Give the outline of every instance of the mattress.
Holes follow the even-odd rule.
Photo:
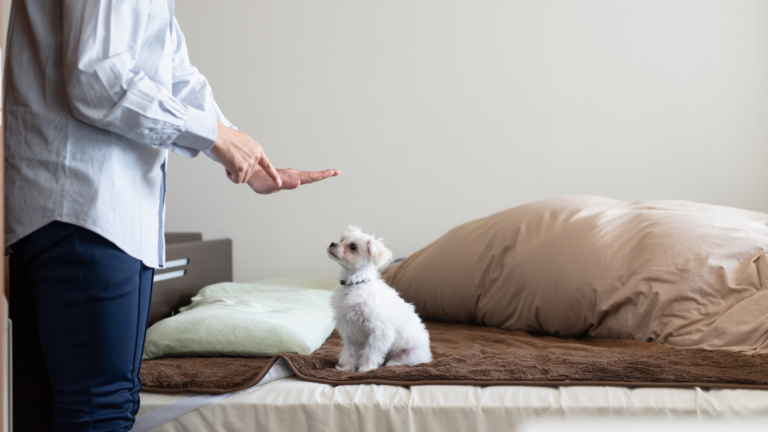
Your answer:
[[[428,431],[441,430],[486,431],[510,430],[529,420],[582,417],[619,418],[712,418],[719,417],[736,418],[768,416],[768,390],[709,389],[694,387],[677,388],[590,386],[511,386],[429,385],[406,387],[369,384],[335,386],[304,381],[294,376],[277,380],[231,394],[150,430],[156,432],[210,430],[214,431],[368,431]],[[142,392],[138,419],[180,401],[190,401],[199,395],[191,393],[156,393]],[[290,278],[278,280],[285,285],[330,289],[336,282]]]
[[[354,385],[336,386],[306,382],[293,376],[231,394],[226,397],[153,429],[158,432],[204,430],[229,431],[367,431],[423,431],[446,430],[481,431],[509,430],[526,420],[557,417],[662,417],[666,418],[715,417],[747,417],[768,415],[768,390],[749,390],[682,388],[570,387],[489,386],[419,386],[407,387],[376,385]],[[142,392],[139,417],[195,394],[163,394]]]

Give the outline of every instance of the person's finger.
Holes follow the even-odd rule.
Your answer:
[[[301,181],[299,180],[295,180],[285,183],[282,189],[287,190],[295,189],[299,187],[301,183]]]
[[[313,183],[334,176],[338,175],[338,170],[329,169],[329,170],[309,172],[305,172],[302,180],[304,184]]]
[[[306,172],[302,172],[302,176],[301,177],[303,181],[304,184],[309,184],[323,179],[321,172],[308,171]]]
[[[243,182],[247,182],[257,171],[261,169],[258,163],[259,157],[255,156],[249,163],[247,172],[245,173],[244,174]],[[262,154],[263,156],[263,152],[262,150]]]
[[[240,163],[236,163],[234,172],[232,171],[233,182],[237,184],[241,184],[247,179],[247,175],[250,169],[248,165],[242,161],[238,162]]]
[[[225,168],[226,175],[229,180],[234,183],[237,183],[235,177],[229,169]]]
[[[265,153],[262,152],[262,155],[258,163],[264,170],[278,188],[282,187],[282,181],[277,171],[271,163],[267,157]]]
[[[243,181],[243,182],[247,182],[255,173],[261,169],[255,157],[254,158],[253,163],[249,165],[249,167],[248,171],[245,175]]]

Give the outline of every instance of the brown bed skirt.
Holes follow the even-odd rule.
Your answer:
[[[472,325],[426,322],[431,338],[432,362],[413,366],[383,367],[363,373],[335,370],[336,358],[341,349],[340,337],[335,332],[313,355],[283,354],[269,358],[189,357],[169,357],[143,361],[141,373],[144,391],[175,393],[184,392],[211,393],[227,393],[245,389],[257,384],[279,358],[285,359],[299,378],[308,381],[335,385],[376,384],[409,386],[416,385],[518,385],[563,386],[694,387],[756,389],[768,389],[768,355],[750,355],[721,351],[685,350],[642,341],[586,338],[568,339],[528,334]]]

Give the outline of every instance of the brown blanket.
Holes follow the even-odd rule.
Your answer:
[[[270,358],[161,358],[143,362],[141,373],[144,391],[169,392],[227,393],[251,387],[260,381],[275,361],[284,357],[298,377],[308,381],[338,385],[352,384],[425,385],[445,384],[454,385],[591,385],[738,388],[768,389],[768,355],[751,355],[720,351],[685,350],[652,343],[628,340],[586,338],[564,339],[469,325],[428,322],[434,360],[430,363],[413,366],[384,367],[363,373],[335,370],[336,357],[342,347],[336,332],[313,355],[283,354]]]

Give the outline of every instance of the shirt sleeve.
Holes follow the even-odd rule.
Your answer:
[[[186,104],[216,118],[220,122],[229,127],[238,130],[224,115],[214,99],[212,90],[207,80],[190,61],[185,38],[175,17],[173,19],[172,44],[174,48],[173,57],[173,95]],[[209,150],[203,152],[211,158],[217,160],[211,155]]]
[[[194,154],[199,150],[208,150],[213,146],[217,131],[217,119],[206,110],[191,106],[173,95],[167,88],[149,78],[146,71],[135,69],[136,57],[140,55],[157,55],[159,64],[162,60],[162,52],[172,18],[167,10],[151,11],[152,1],[90,0],[64,0],[62,13],[63,33],[64,69],[67,95],[75,117],[82,121],[143,143],[176,151],[175,147],[182,146],[180,153]],[[147,29],[154,27],[163,29],[159,23],[165,21],[165,29],[148,38]],[[156,43],[157,47],[141,45]],[[150,16],[153,11],[159,16]]]

